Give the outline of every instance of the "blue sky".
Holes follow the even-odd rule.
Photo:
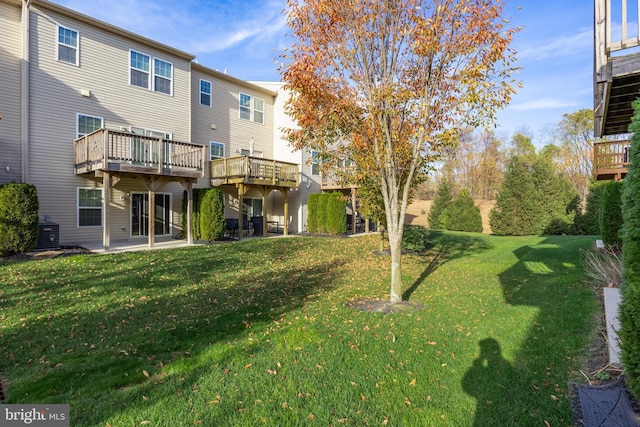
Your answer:
[[[196,0],[95,0],[53,0],[59,4],[195,55],[198,63],[246,80],[279,80],[274,59],[287,42],[285,35],[288,29],[282,12],[286,0],[222,0],[218,1]],[[523,27],[512,45],[518,52],[517,66],[523,67],[517,77],[524,83],[508,107],[498,114],[496,132],[505,139],[515,132],[526,129],[532,134],[537,145],[541,145],[546,141],[553,126],[560,121],[564,113],[570,113],[583,108],[593,108],[593,0],[521,0],[509,2],[504,16],[511,17],[512,25]]]

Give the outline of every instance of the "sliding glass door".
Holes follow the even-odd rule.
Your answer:
[[[131,230],[132,236],[148,236],[149,198],[148,193],[132,193],[131,208]],[[159,236],[164,235],[170,235],[171,231],[171,199],[170,194],[156,193],[155,198],[155,235]]]

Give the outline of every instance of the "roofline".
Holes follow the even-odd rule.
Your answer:
[[[194,61],[192,64],[192,69],[194,69],[214,75],[218,78],[253,89],[253,90],[257,90],[275,97],[279,94],[277,92],[267,88],[245,80],[243,80],[221,72],[200,64]]]
[[[80,13],[47,0],[31,0],[31,6],[54,12],[67,17],[90,25],[118,35],[133,41],[138,42],[185,60],[189,61],[193,61],[195,55],[188,53],[153,40],[108,23]]]

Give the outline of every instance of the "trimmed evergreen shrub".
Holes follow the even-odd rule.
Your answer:
[[[327,223],[327,205],[330,195],[329,193],[323,193],[319,194],[317,208],[316,221],[317,219],[317,233],[326,233],[327,231],[326,227]]]
[[[602,196],[607,181],[599,181],[591,184],[586,200],[586,208],[584,213],[577,213],[574,221],[576,234],[593,235],[600,235],[601,233],[599,217],[600,217],[600,209],[602,201]]]
[[[428,248],[428,238],[429,232],[427,228],[417,225],[406,224],[404,227],[402,242],[402,247],[404,250],[421,253],[425,252]]]
[[[317,233],[318,231],[317,219],[318,205],[318,201],[320,194],[309,194],[307,201],[308,212],[307,219],[307,231],[310,233]]]
[[[629,130],[633,134],[630,146],[630,154],[631,162],[629,166],[628,173],[623,182],[622,202],[623,224],[621,231],[622,236],[623,268],[623,283],[621,287],[621,302],[618,313],[621,327],[618,331],[620,342],[622,360],[630,388],[637,398],[640,398],[640,101],[636,100],[633,104],[634,114]]]
[[[494,209],[490,213],[490,223],[493,232],[498,235],[537,235],[545,233],[558,234],[566,234],[572,232],[578,197],[577,193],[568,179],[555,171],[554,167],[549,158],[545,156],[537,157],[531,164],[531,158],[524,159],[514,155],[510,160]]]
[[[474,232],[483,232],[482,221],[479,207],[474,205],[474,201],[468,190],[463,189],[458,196],[458,197],[453,200],[446,210],[446,216],[447,220],[446,229],[455,231]]]
[[[446,209],[453,200],[452,184],[445,180],[439,186],[428,216],[428,220],[429,228],[434,229],[447,229],[447,216]]]
[[[326,232],[333,235],[337,235],[346,234],[347,230],[347,226],[346,203],[343,194],[338,192],[328,193],[326,220]]]
[[[502,185],[497,197],[495,206],[490,212],[490,224],[493,233],[497,235],[533,235],[539,233],[536,218],[539,214],[539,200],[534,199],[537,194],[533,176],[524,161],[519,156],[514,156],[509,161]]]
[[[620,235],[620,231],[623,222],[622,209],[622,199],[623,181],[609,181],[606,185],[602,194],[600,214],[599,216],[601,233],[603,242],[606,246],[613,247],[620,247],[622,244],[622,239]]]
[[[532,173],[537,192],[536,196],[543,203],[540,203],[540,214],[538,225],[540,230],[538,234],[554,234],[556,235],[572,233],[575,214],[577,210],[579,201],[579,196],[572,183],[562,174],[557,172],[555,167],[549,157],[541,156],[534,162]]]
[[[39,205],[36,186],[29,184],[22,184],[12,183],[0,186],[0,255],[3,256],[30,251],[35,247],[38,241],[39,225],[39,220],[38,215]]]
[[[201,239],[200,230],[200,222],[199,217],[200,203],[203,196],[208,189],[209,188],[194,188],[193,191],[192,223],[193,238],[197,240]],[[186,237],[187,233],[187,190],[183,191],[183,196],[181,209],[182,213],[182,219],[181,223],[184,237]]]
[[[200,202],[199,211],[199,218],[201,239],[212,241],[223,240],[226,224],[224,214],[223,194],[218,188],[208,188],[204,194]]]

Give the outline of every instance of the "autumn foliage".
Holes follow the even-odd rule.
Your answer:
[[[443,148],[455,139],[457,129],[469,126],[475,127],[489,123],[497,110],[508,103],[518,83],[512,78],[514,51],[508,47],[516,30],[502,17],[503,2],[492,0],[403,0],[364,0],[356,2],[344,0],[288,0],[287,20],[291,31],[292,45],[282,55],[282,77],[291,95],[286,111],[297,121],[298,128],[287,130],[287,137],[294,147],[312,149],[322,154],[326,166],[337,160],[352,159],[356,164],[355,180],[360,175],[373,179],[383,198],[391,253],[391,302],[401,301],[401,243],[407,202],[416,178],[424,174],[439,156]]]

